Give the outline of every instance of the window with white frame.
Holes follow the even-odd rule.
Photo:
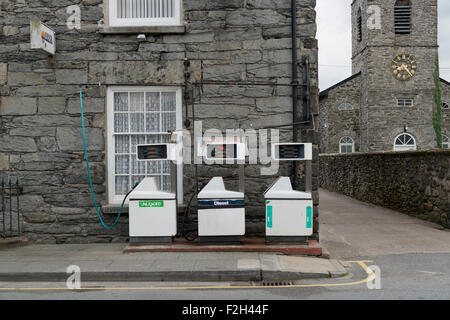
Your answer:
[[[354,151],[354,141],[352,138],[348,137],[342,137],[339,144],[340,152],[341,153],[353,153]]]
[[[400,107],[412,107],[414,104],[414,100],[412,99],[397,99],[397,106]]]
[[[170,26],[181,25],[181,8],[182,0],[109,0],[109,22],[110,26],[115,27],[146,26]]]
[[[182,129],[181,100],[181,89],[146,87],[110,87],[107,94],[108,168],[108,187],[109,203],[114,204],[120,204],[123,200],[124,195],[138,182],[147,177],[154,177],[162,190],[171,190],[171,170],[170,161],[138,161],[136,156],[138,144],[170,143],[170,131]],[[182,195],[182,165],[178,166],[178,193]]]
[[[343,103],[339,105],[338,110],[341,111],[349,111],[353,110],[353,106],[348,103]]]
[[[443,135],[442,140],[442,148],[446,149],[450,149],[450,141],[448,136]]]
[[[449,110],[450,109],[448,103],[444,102],[442,104],[442,109],[445,110]]]
[[[394,147],[394,151],[408,151],[413,150],[411,151],[417,150],[417,147],[415,138],[411,135],[407,133],[402,133],[404,134],[401,134],[395,138]]]

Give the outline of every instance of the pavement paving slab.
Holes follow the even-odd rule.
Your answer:
[[[288,255],[301,255],[318,257],[323,255],[323,248],[316,240],[309,240],[307,244],[291,243],[272,244],[267,245],[264,238],[243,238],[241,245],[201,245],[196,242],[189,242],[183,239],[175,239],[174,243],[166,245],[154,244],[129,244],[124,249],[124,253],[149,252],[200,252],[210,252],[208,253],[217,252],[224,253],[253,252],[280,253]]]
[[[385,208],[353,199],[347,196],[321,189],[320,194],[320,233],[321,245],[326,247],[328,257],[339,259],[397,254],[420,253],[450,253],[450,230],[436,224]]]
[[[346,274],[345,269],[338,263],[334,264],[325,259],[314,257],[288,256],[274,252],[146,252],[122,253],[127,244],[95,244],[65,245],[34,245],[0,250],[0,282],[65,281],[70,275],[65,272],[70,265],[80,266],[82,281],[214,281],[253,281],[276,280],[298,280],[308,278],[329,277],[330,273],[337,276]]]

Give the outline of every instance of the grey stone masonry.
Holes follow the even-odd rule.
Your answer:
[[[346,82],[339,85],[326,91],[321,93],[320,102],[320,126],[321,134],[320,153],[326,153],[339,152],[339,144],[341,139],[345,137],[351,137],[355,143],[355,147],[354,151],[360,151],[360,129],[359,124],[361,96],[360,84],[361,78],[360,73],[355,76],[346,80]],[[348,104],[348,109],[343,109],[339,108],[344,104]]]
[[[19,177],[24,187],[21,200],[25,235],[35,242],[71,243],[125,241],[128,236],[128,219],[125,214],[113,231],[105,230],[99,223],[90,192],[84,157],[78,92],[83,89],[89,156],[96,197],[104,211],[105,222],[111,225],[118,210],[117,206],[111,206],[108,190],[108,152],[115,147],[107,144],[107,91],[110,86],[176,86],[183,89],[182,116],[192,121],[192,91],[195,95],[195,110],[198,120],[202,120],[204,129],[252,129],[273,125],[291,124],[292,120],[292,87],[269,85],[212,86],[195,87],[192,83],[202,81],[236,81],[290,84],[292,75],[291,12],[291,0],[182,0],[182,26],[113,28],[108,23],[109,0],[30,0],[26,1],[4,0],[0,3],[0,84],[1,103],[0,110],[0,177]],[[311,113],[318,114],[318,80],[315,0],[297,0],[297,35],[298,61],[309,55],[311,73]],[[246,167],[247,211],[247,235],[260,235],[264,233],[264,190],[281,174],[290,176],[290,165],[284,165],[278,174],[262,177],[259,172],[263,165]],[[39,19],[56,32],[56,54],[52,57],[41,51],[30,49],[30,19]],[[318,239],[318,152],[319,138],[317,130],[318,124],[299,127],[299,141],[314,142],[313,182],[315,205],[314,238]],[[200,166],[200,178],[202,182],[216,175],[223,175],[230,188],[237,187],[237,170]],[[190,165],[184,165],[184,198],[189,199],[194,190],[194,168]],[[80,29],[67,27],[73,13],[67,8],[73,5],[79,6],[81,16]],[[284,142],[292,142],[292,129],[280,131]],[[303,89],[299,89],[299,110],[302,110]],[[299,165],[300,185],[304,184],[303,167]],[[298,63],[299,79],[303,77],[302,66]],[[138,38],[138,34],[146,34],[146,39]]]
[[[393,151],[395,139],[407,129],[407,133],[413,136],[418,150],[437,148],[436,137],[433,127],[433,115],[435,86],[434,77],[438,55],[438,41],[437,0],[411,1],[411,34],[396,34],[394,24],[394,9],[396,1],[372,0],[355,0],[352,4],[352,55],[353,75],[361,74],[357,82],[348,82],[333,87],[322,94],[320,98],[322,123],[330,125],[327,130],[322,130],[322,152],[340,152],[337,142],[343,135],[354,138],[356,151]],[[399,80],[393,74],[399,71],[392,67],[393,61],[399,56],[412,57],[416,68],[405,65],[405,71],[409,71],[412,77]],[[349,97],[349,100],[359,99],[354,114],[342,112],[335,114],[336,102],[342,97]],[[412,106],[398,106],[398,100],[412,99]],[[450,126],[444,111],[443,132],[449,132]]]
[[[442,102],[446,104],[449,108],[447,108],[442,110],[442,134],[450,138],[450,83],[448,81],[442,80],[441,80]]]

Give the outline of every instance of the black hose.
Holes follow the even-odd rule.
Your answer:
[[[138,182],[126,195],[123,200],[121,207],[123,208],[127,199],[132,192],[136,189],[139,184]]]
[[[186,208],[184,212],[182,226],[181,234],[183,238],[185,238],[187,241],[192,242],[198,239],[198,231],[196,236],[192,238],[189,237],[187,232],[185,232],[185,227],[187,218],[189,215],[192,202],[196,196],[198,197],[199,192],[200,192],[199,188],[198,169],[198,164],[195,164],[195,174],[196,186],[196,190],[190,199]],[[192,113],[193,131],[194,141],[195,139],[195,128],[196,130],[195,123],[196,119],[195,114],[195,88],[193,88],[192,91]]]
[[[187,241],[192,242],[196,240],[197,240],[198,236],[191,238],[189,237],[187,232],[185,232],[185,226],[187,218],[190,212],[190,209],[193,199],[196,197],[197,193],[194,193],[190,199],[186,208],[184,212],[182,226],[181,234],[183,238],[185,238]]]

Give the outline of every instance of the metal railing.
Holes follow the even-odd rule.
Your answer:
[[[20,237],[23,232],[23,220],[20,211],[20,195],[23,191],[23,187],[21,186],[18,177],[14,184],[12,179],[6,180],[2,177],[1,184],[1,212],[0,217],[2,220],[1,224],[2,228],[2,232],[1,237],[3,238]]]

